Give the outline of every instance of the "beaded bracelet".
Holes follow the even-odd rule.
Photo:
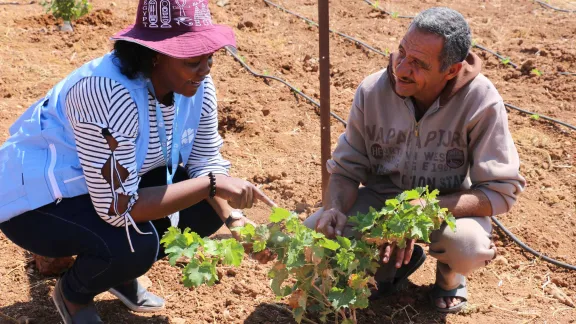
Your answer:
[[[207,175],[210,179],[210,191],[209,196],[212,200],[216,195],[216,179],[215,175],[211,172]]]

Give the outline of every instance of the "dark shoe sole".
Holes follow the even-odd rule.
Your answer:
[[[378,292],[378,297],[385,297],[389,296],[406,288],[408,281],[409,276],[415,272],[426,260],[426,254],[420,245],[415,245],[413,253],[409,263],[403,266],[397,270],[396,274],[392,283],[379,283]]]

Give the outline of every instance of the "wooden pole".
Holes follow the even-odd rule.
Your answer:
[[[326,163],[331,157],[330,107],[330,70],[329,47],[329,0],[318,0],[319,26],[319,61],[320,83],[320,106],[321,152],[322,184],[322,196],[324,201],[328,183],[329,175],[326,167]]]

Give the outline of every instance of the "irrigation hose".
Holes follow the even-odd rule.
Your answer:
[[[571,270],[576,270],[576,266],[564,263],[546,256],[539,252],[531,248],[521,241],[504,226],[496,217],[492,216],[491,218],[494,223],[519,246],[523,249],[541,259],[557,266]],[[238,56],[234,48],[226,47],[226,50],[248,71],[255,76],[266,79],[272,79],[282,83],[289,87],[293,92],[303,97],[318,108],[320,108],[320,104],[282,79],[276,77],[263,75],[255,72]],[[267,0],[263,0],[268,4],[278,8],[286,12],[294,15],[317,26],[317,24],[307,18],[292,12]],[[563,122],[544,115],[537,115],[541,118],[564,126],[576,130],[575,126]],[[506,107],[519,111],[525,114],[536,115],[535,113],[519,108],[510,104],[504,103]],[[345,121],[341,117],[330,111],[331,116],[338,120],[346,127],[347,125]],[[500,57],[499,55],[480,46],[476,45],[479,48],[488,51],[495,55]],[[363,0],[369,3],[372,3],[368,0]],[[397,16],[403,18],[404,16]]]
[[[490,217],[494,223],[508,236],[518,245],[525,250],[530,253],[534,255],[538,258],[560,267],[576,271],[576,266],[565,263],[548,257],[537,251],[536,251],[528,246],[520,240],[513,234],[502,224],[499,221],[495,216]]]
[[[358,39],[348,35],[332,29],[329,29],[329,31],[351,41],[356,44],[359,44],[372,51],[383,56],[387,56],[385,53]],[[283,7],[268,0],[262,0],[267,4],[275,7],[285,12],[293,15],[301,19],[314,26],[318,27],[318,23],[297,13],[291,11]]]
[[[576,126],[560,121],[544,115],[539,115],[539,114],[528,111],[515,106],[507,103],[504,103],[505,106],[512,109],[519,111],[525,114],[538,116],[539,119],[543,119],[551,122],[559,124],[569,128],[573,130],[576,130]]]
[[[320,108],[320,104],[312,98],[302,92],[301,91],[284,80],[277,77],[260,74],[254,71],[250,66],[245,63],[243,59],[238,56],[235,47],[225,46],[225,48],[234,58],[237,61],[250,73],[255,76],[264,79],[271,79],[279,82],[285,85],[291,89],[295,93],[301,96],[311,103],[319,109]],[[331,116],[339,121],[346,127],[347,124],[346,121],[334,113],[330,112]]]
[[[539,3],[541,6],[546,7],[553,10],[562,12],[571,13],[575,13],[576,11],[576,10],[569,10],[555,7],[545,2],[539,0],[535,0],[535,2]]]
[[[503,62],[507,60],[509,62],[505,63],[508,64],[515,68],[516,70],[518,67],[518,65],[514,63],[508,58],[505,57],[501,55],[496,52],[484,47],[484,46],[476,44],[475,44],[472,46],[487,52],[497,57]]]

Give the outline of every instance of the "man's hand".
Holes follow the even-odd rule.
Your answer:
[[[395,267],[400,268],[404,264],[409,264],[414,249],[415,239],[407,239],[405,248],[398,248],[396,242],[390,244],[386,244],[381,247],[380,251],[380,255],[383,263],[388,263],[394,254],[395,251],[395,263],[396,261]]]
[[[404,264],[409,264],[414,249],[415,239],[407,239],[406,242],[406,247],[402,249],[398,248],[396,242],[390,244],[386,244],[381,247],[380,251],[380,255],[383,263],[388,263],[393,256],[395,251],[395,267],[400,268]],[[417,199],[410,201],[410,204],[414,206],[420,206],[425,207],[425,200]]]
[[[315,230],[325,235],[329,238],[335,238],[336,235],[341,236],[343,232],[348,219],[345,215],[338,210],[333,208],[323,212],[317,222]]]
[[[255,253],[252,252],[252,244],[245,243],[244,246],[245,253],[249,254],[251,258],[258,261],[259,263],[264,264],[276,258],[276,255],[272,251],[267,248],[262,251]],[[230,224],[230,228],[241,227],[246,226],[244,225],[250,224],[255,227],[258,225],[246,217],[244,217],[234,221]],[[240,234],[236,231],[231,231],[233,238],[240,242],[241,240]]]

